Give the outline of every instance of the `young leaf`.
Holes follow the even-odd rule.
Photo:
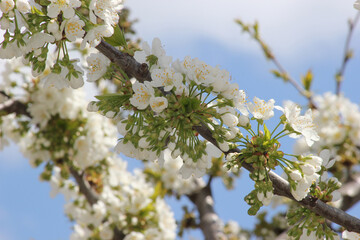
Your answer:
[[[127,45],[126,40],[124,34],[124,32],[120,29],[119,25],[116,25],[114,28],[114,34],[110,37],[105,37],[104,39],[105,41],[113,46],[121,46],[125,48],[127,48]]]

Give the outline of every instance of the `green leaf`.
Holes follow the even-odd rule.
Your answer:
[[[251,217],[252,216],[256,215],[260,208],[258,205],[256,205],[252,206],[248,211],[248,213]]]
[[[313,78],[313,75],[311,70],[308,70],[305,76],[302,76],[301,79],[303,85],[305,89],[305,90],[309,91],[310,89]]]
[[[116,114],[120,111],[120,107],[124,105],[125,103],[129,101],[129,99],[131,96],[131,94],[126,94],[126,95],[115,93],[111,94],[107,94],[98,96],[94,96],[101,101],[96,102],[96,104],[99,108],[100,111],[105,114],[110,111],[112,111],[116,113]]]
[[[127,47],[127,43],[125,38],[124,33],[120,28],[119,25],[116,25],[114,28],[114,34],[110,37],[104,37],[104,39],[105,41],[113,46],[121,46],[125,48]]]
[[[149,68],[153,67],[152,66],[157,64],[158,62],[158,57],[154,55],[150,55],[146,57],[146,60],[149,64]]]
[[[270,140],[271,136],[271,134],[269,130],[268,129],[264,123],[264,128],[265,138],[266,140]]]
[[[32,13],[39,16],[45,16],[45,14],[40,10],[35,7],[32,7],[31,9],[31,13]],[[48,1],[42,1],[44,0],[40,1],[40,3],[43,3],[40,5],[44,5],[46,6],[50,4],[50,2]]]

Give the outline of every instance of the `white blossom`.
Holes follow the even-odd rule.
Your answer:
[[[208,142],[206,146],[206,151],[207,155],[204,155],[199,159],[195,162],[190,158],[183,156],[184,163],[180,169],[179,171],[183,178],[186,179],[193,175],[194,176],[198,178],[204,176],[206,172],[206,170],[210,168],[212,165],[212,158],[217,158],[221,156],[222,152],[212,144]]]
[[[291,176],[289,177],[295,181],[298,181],[302,179],[302,176],[300,171],[298,170],[291,170],[289,175]]]
[[[0,9],[3,13],[7,13],[13,9],[15,5],[14,1],[12,0],[3,0],[1,1],[0,2]]]
[[[3,43],[1,46],[0,51],[0,58],[3,59],[11,59],[15,57],[19,57],[23,55],[25,50],[26,46],[18,45],[18,41],[14,41],[7,44],[5,48]]]
[[[52,18],[56,18],[60,13],[61,12],[63,12],[63,16],[66,18],[71,18],[74,16],[75,12],[74,8],[77,8],[81,6],[81,1],[77,0],[50,0],[51,3],[48,5],[47,10],[47,15]]]
[[[221,143],[217,143],[219,144],[219,148],[224,152],[225,152],[229,151],[230,147],[229,149],[229,143],[225,141]]]
[[[310,190],[311,185],[319,178],[319,175],[315,173],[311,175],[306,175],[305,173],[303,177],[301,180],[297,181],[296,189],[291,188],[291,192],[294,198],[298,201],[300,201],[307,196],[307,194]]]
[[[1,17],[0,22],[0,29],[4,30],[8,30],[10,28],[11,24],[11,23],[8,18],[4,17]]]
[[[87,81],[92,82],[97,80],[103,76],[106,73],[107,69],[107,68],[110,64],[111,63],[110,60],[101,53],[91,53],[86,59],[88,67],[87,77]]]
[[[62,30],[61,32],[59,26],[58,22],[54,19],[53,19],[49,21],[47,27],[48,32],[50,32],[54,37],[56,41],[58,41],[62,39]]]
[[[154,38],[152,43],[152,47],[150,50],[150,46],[147,42],[143,42],[142,45],[142,51],[136,51],[134,55],[134,57],[138,62],[143,63],[148,63],[147,58],[148,56],[153,55],[157,58],[157,60],[156,64],[151,67],[151,69],[162,68],[167,68],[169,67],[173,57],[167,56],[166,57],[166,53],[161,44],[161,42],[158,38]]]
[[[55,40],[54,36],[51,35],[46,33],[38,32],[40,33],[35,33],[35,34],[31,36],[31,38],[27,41],[25,53],[30,53],[28,52],[34,51],[38,49],[43,47],[45,43],[51,43]]]
[[[83,28],[85,25],[85,23],[77,17],[73,17],[64,21],[63,22],[61,26],[61,31],[65,30],[65,35],[68,40],[72,42],[76,40],[77,38],[81,38],[84,36],[85,32],[83,29]]]
[[[125,236],[124,240],[145,240],[145,236],[142,233],[138,232],[131,232],[131,233]]]
[[[275,101],[272,99],[271,99],[267,102],[256,97],[254,97],[253,102],[255,103],[249,102],[247,104],[248,108],[250,112],[256,119],[263,120],[267,120],[271,118],[274,114],[273,110]]]
[[[271,191],[266,192],[264,195],[264,192],[258,192],[257,195],[258,200],[262,202],[265,206],[269,205],[273,196],[273,192]]]
[[[250,122],[250,120],[248,116],[242,115],[240,116],[238,117],[240,118],[238,118],[240,126],[246,127]]]
[[[246,106],[247,101],[247,97],[245,91],[243,90],[239,90],[238,93],[233,100],[236,108],[240,111],[242,115],[248,116],[249,113]]]
[[[335,163],[336,162],[336,158],[329,159],[331,158],[331,154],[329,149],[325,149],[320,152],[320,156],[323,160],[322,165],[327,169],[331,168]]]
[[[90,47],[95,47],[101,42],[101,38],[106,37],[110,37],[113,35],[114,31],[113,27],[110,25],[105,25],[100,25],[95,27],[88,31],[86,35],[83,39],[82,44],[81,42],[80,48],[83,49],[85,48],[87,42],[89,43]]]
[[[349,240],[356,240],[360,239],[360,234],[355,232],[351,232],[347,230],[345,230],[342,234],[342,238]]]
[[[237,126],[237,125],[239,121],[236,115],[229,113],[225,113],[225,114],[221,116],[221,118],[225,125],[227,125],[229,127],[233,127]]]
[[[180,73],[173,71],[175,70],[171,68],[168,68],[164,69],[154,69],[151,74],[153,80],[151,84],[155,87],[164,87],[164,91],[169,91],[175,87],[177,89],[182,85],[182,81],[183,77]]]
[[[134,94],[130,99],[130,103],[134,106],[141,110],[145,109],[150,104],[150,100],[154,95],[154,90],[150,84],[149,82],[142,83],[136,82],[135,82],[132,87]]]
[[[28,0],[16,0],[16,6],[17,10],[18,10],[23,13],[26,13],[30,12],[31,8],[31,7]]]
[[[96,16],[100,18],[105,21],[106,24],[114,26],[118,23],[119,19],[119,13],[123,7],[122,2],[122,0],[91,0],[90,4],[89,5],[90,14],[89,15],[90,19],[93,24],[97,24],[96,17]]]
[[[164,97],[151,97],[150,100],[150,105],[152,110],[157,113],[161,113],[162,111],[168,107],[168,102],[166,98]]]
[[[286,120],[289,125],[297,132],[301,133],[305,138],[308,145],[311,146],[314,142],[319,140],[320,139],[315,129],[312,116],[312,110],[308,109],[305,115],[301,116],[300,113],[301,110],[299,106],[292,102],[286,102],[284,108],[278,107],[276,108],[284,112],[285,117],[286,115]],[[293,138],[297,138],[299,136],[295,133],[288,135]]]
[[[123,141],[119,141],[114,148],[117,153],[122,153],[128,157],[133,158],[137,158],[138,154],[139,154],[139,150],[135,148],[135,147],[131,142],[127,142],[126,145]]]

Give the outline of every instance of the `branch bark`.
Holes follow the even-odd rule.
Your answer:
[[[84,180],[83,173],[81,174],[79,174],[77,170],[76,170],[72,167],[70,167],[70,172],[75,179],[79,187],[79,191],[83,194],[90,205],[94,205],[99,199],[97,195],[92,189],[88,182]]]
[[[191,193],[188,197],[194,204],[197,208],[199,213],[200,224],[200,228],[202,231],[206,240],[217,240],[223,234],[220,220],[214,209],[214,203],[213,199],[210,185],[206,185],[206,186],[195,192]]]
[[[340,207],[343,211],[346,211],[356,204],[356,203],[360,201],[360,174],[357,174],[353,176],[351,181],[344,184],[339,190],[340,192],[343,197]]]
[[[321,201],[308,196],[298,203],[327,219],[344,227],[349,231],[360,233],[360,220],[348,214],[341,210],[328,205]],[[129,75],[134,76],[139,82],[151,81],[151,76],[147,67],[144,67],[144,64],[140,64],[132,57],[121,52],[104,41],[102,41],[96,48],[121,68]],[[274,187],[274,193],[278,195],[287,197],[295,201],[291,193],[289,183],[275,173],[271,171],[269,175]],[[217,146],[216,140],[212,137],[212,133],[205,125],[195,127],[200,135]],[[252,173],[253,169],[250,164],[244,163],[243,167]],[[240,149],[232,149],[231,152],[240,152]],[[226,154],[230,152],[225,152]]]
[[[338,96],[340,93],[341,88],[341,84],[343,81],[345,70],[348,62],[352,57],[352,53],[350,49],[350,44],[353,34],[355,27],[360,18],[360,12],[358,12],[355,17],[354,20],[349,19],[349,30],[346,39],[344,49],[344,54],[342,60],[341,66],[339,71],[337,72],[335,76],[336,84],[336,89],[335,91]]]
[[[70,167],[70,172],[75,179],[79,187],[80,192],[83,194],[89,203],[90,205],[94,205],[99,199],[97,195],[92,189],[90,185],[88,183],[84,178],[83,174],[84,173],[80,174],[74,168]],[[114,231],[114,233],[113,240],[121,240],[125,238],[124,232],[120,231],[116,226],[113,231]]]
[[[24,115],[30,118],[31,118],[31,116],[29,112],[27,110],[27,106],[23,103],[17,100],[11,99],[8,100],[4,102],[5,103],[0,104],[0,116],[2,115],[1,113],[9,114],[14,113],[17,115]]]

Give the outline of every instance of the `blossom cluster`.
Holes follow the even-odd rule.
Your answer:
[[[175,231],[176,225],[174,217],[169,207],[161,197],[154,198],[155,190],[151,183],[147,182],[145,175],[137,170],[133,175],[126,170],[126,163],[120,159],[115,157],[111,157],[106,159],[109,169],[109,174],[102,177],[100,180],[103,186],[99,195],[99,200],[91,206],[87,202],[83,195],[79,195],[65,205],[65,213],[72,219],[76,221],[71,239],[88,239],[95,236],[100,236],[100,239],[112,239],[114,232],[114,225],[126,235],[125,239],[175,239]],[[88,227],[92,225],[97,227],[94,230]]]
[[[222,153],[228,154],[226,166],[229,170],[245,162],[251,164],[256,170],[249,175],[255,182],[253,191],[245,197],[245,201],[250,205],[249,214],[256,214],[262,205],[268,205],[273,197],[273,187],[268,175],[269,170],[281,165],[289,180],[293,197],[300,201],[310,194],[327,202],[338,200],[339,195],[336,191],[339,187],[337,180],[326,178],[327,163],[316,155],[296,156],[297,160],[287,159],[280,149],[279,139],[288,136],[292,138],[303,136],[308,147],[312,146],[320,139],[313,121],[312,110],[308,110],[303,116],[299,105],[287,101],[283,107],[276,106],[273,99],[267,101],[254,97],[253,102],[248,102],[245,92],[235,83],[230,83],[230,77],[228,72],[217,67],[212,67],[198,59],[187,57],[182,61],[178,60],[173,62],[162,47],[159,39],[154,39],[151,49],[147,43],[143,43],[144,50],[135,52],[135,60],[148,64],[152,78],[151,82],[140,82],[135,79],[122,80],[122,89],[116,94],[98,96],[99,101],[89,103],[88,110],[99,111],[104,115],[117,121],[118,131],[123,137],[115,147],[116,151],[130,157],[142,160],[157,161],[165,170],[161,176],[156,172],[148,171],[153,178],[161,179],[164,191],[171,189],[175,192],[184,193],[193,186],[194,181],[185,180],[175,177],[178,171],[184,178],[204,176],[212,166],[212,159],[220,158]],[[198,138],[196,127],[206,126],[218,135],[213,134],[218,146]],[[275,115],[274,108],[283,113],[276,128],[271,132],[264,123]],[[239,153],[228,153],[229,150],[238,147],[242,147]],[[252,129],[252,121],[257,122],[257,133]],[[121,116],[124,110],[130,112],[124,120]],[[179,188],[180,183],[185,184],[186,188]],[[246,135],[241,132],[241,128],[246,131]],[[282,124],[284,129],[277,130]]]
[[[230,77],[228,72],[217,67],[213,67],[198,59],[187,57],[182,61],[178,60],[172,62],[172,58],[166,55],[159,39],[155,38],[151,48],[145,41],[142,51],[137,51],[134,56],[137,61],[148,64],[152,78],[152,82],[140,82],[135,79],[131,80],[131,85],[124,85],[123,91],[117,95],[116,103],[121,102],[120,106],[115,104],[114,95],[108,97],[104,96],[97,102],[91,102],[88,109],[95,111],[100,110],[106,116],[116,117],[121,108],[135,113],[118,123],[118,129],[123,138],[116,146],[116,150],[130,157],[141,159],[153,160],[158,158],[164,149],[169,148],[174,158],[181,157],[184,163],[180,171],[185,178],[193,174],[198,177],[202,177],[211,166],[211,158],[220,156],[212,145],[201,140],[197,136],[196,127],[206,126],[218,134],[214,136],[218,142],[218,146],[223,152],[227,152],[236,142],[240,142],[242,137],[239,126],[249,130],[250,126],[250,113],[260,124],[274,116],[274,100],[265,101],[255,97],[253,102],[248,102],[245,92],[239,89],[238,84],[230,82]],[[290,137],[305,136],[311,146],[318,138],[312,123],[311,110],[303,116],[300,115],[300,110],[295,104],[284,108],[276,107],[284,113],[283,124],[287,126],[287,131],[291,131]],[[108,105],[115,105],[113,109],[109,109]]]
[[[336,161],[354,164],[360,155],[358,151],[360,132],[360,114],[358,107],[343,97],[329,94],[316,98],[317,108],[301,115],[301,107],[291,102],[285,103],[284,107],[276,106],[273,98],[267,101],[254,97],[252,102],[248,101],[245,91],[239,89],[239,85],[230,81],[230,74],[218,66],[213,67],[198,59],[187,56],[182,60],[173,60],[164,50],[159,39],[155,38],[151,45],[144,43],[141,50],[135,52],[134,57],[138,62],[148,65],[152,81],[131,80],[119,69],[120,74],[113,77],[119,80],[120,91],[116,93],[97,97],[99,101],[91,102],[87,109],[91,112],[100,112],[112,120],[105,120],[98,114],[86,112],[83,92],[71,90],[84,86],[83,71],[79,64],[79,59],[71,59],[67,43],[79,43],[81,49],[98,46],[102,38],[109,38],[115,33],[123,1],[95,0],[88,1],[70,0],[53,0],[37,3],[24,0],[1,0],[0,5],[1,12],[0,25],[5,32],[0,51],[0,58],[23,57],[24,63],[31,65],[33,77],[39,77],[25,83],[25,93],[21,102],[26,103],[30,120],[18,119],[13,115],[1,118],[2,127],[0,134],[0,148],[7,144],[7,137],[19,142],[22,152],[35,167],[45,162],[45,168],[41,178],[50,182],[53,189],[52,195],[61,192],[69,199],[65,210],[70,219],[76,221],[71,239],[112,238],[116,227],[127,235],[124,239],[174,239],[175,222],[171,212],[153,185],[155,179],[165,191],[174,191],[177,195],[188,194],[202,187],[204,183],[196,178],[204,176],[211,167],[214,160],[226,156],[225,168],[229,170],[247,163],[255,170],[249,175],[255,182],[253,191],[244,198],[250,206],[249,214],[256,214],[261,206],[269,204],[273,196],[273,185],[269,178],[269,171],[279,166],[284,170],[290,184],[292,196],[298,201],[304,199],[308,194],[325,202],[334,202],[340,198],[337,189],[341,186],[335,177],[328,178],[326,170],[333,166]],[[289,235],[298,238],[324,236],[334,240],[335,234],[328,228],[315,228],[325,220],[307,209],[299,208],[289,213],[288,220],[295,227],[289,231]],[[95,81],[105,76],[111,63],[102,53],[91,53],[87,59],[87,81]],[[280,150],[280,139],[286,136],[293,138],[303,137],[307,148],[311,148],[315,155],[302,152],[293,159],[287,159],[285,153]],[[149,161],[145,174],[139,171],[132,174],[126,171],[126,164],[108,149],[115,145],[115,151],[130,157]],[[81,194],[80,189],[70,176],[81,173],[99,199],[94,204]],[[271,132],[264,122],[274,117],[274,108],[283,112],[278,125]],[[242,239],[242,235],[234,224],[228,224],[230,237]],[[204,129],[209,130],[212,135],[205,140],[199,136]],[[123,137],[116,143],[116,130],[111,121],[117,122],[117,130]],[[7,78],[4,86],[0,87],[6,93],[12,84]],[[56,45],[56,57],[50,57],[50,45]],[[1,94],[0,103],[7,101],[7,94]],[[313,221],[303,222],[299,217],[305,216]],[[341,159],[334,159],[330,153],[336,154]],[[345,232],[344,238],[353,234]],[[359,0],[353,6],[359,7]],[[178,171],[184,179],[178,177]]]
[[[53,85],[60,89],[66,87],[78,88],[84,85],[83,72],[78,63],[78,59],[70,59],[68,47],[68,43],[75,43],[81,40],[81,48],[83,49],[87,46],[94,47],[99,44],[103,37],[111,37],[114,32],[114,28],[119,20],[119,13],[123,7],[121,0],[93,0],[89,1],[71,0],[62,1],[60,0],[53,0],[46,2],[37,2],[25,0],[2,0],[0,3],[0,11],[2,15],[0,18],[0,28],[5,31],[4,36],[4,40],[0,44],[0,58],[5,59],[11,59],[15,57],[24,57],[26,62],[31,63],[32,69],[32,75],[36,77],[43,73],[49,67],[51,72],[46,79],[47,85]],[[51,46],[56,46],[57,57],[53,58],[49,53],[51,50]]]
[[[158,160],[158,164],[154,162],[148,162],[147,166],[144,171],[149,174],[153,178],[160,179],[164,189],[168,191],[174,192],[178,196],[189,194],[196,191],[205,186],[205,182],[201,179],[194,178],[196,177],[191,177],[187,179],[182,178],[178,173],[181,172],[181,168],[183,165],[183,161],[180,156],[173,158],[169,149],[165,149]]]
[[[348,99],[341,95],[336,95],[329,92],[321,96],[321,95],[314,97],[314,101],[317,107],[313,112],[314,122],[317,126],[316,130],[321,139],[313,145],[310,149],[300,141],[297,144],[296,152],[319,152],[323,149],[330,149],[332,154],[331,158],[336,158],[337,162],[345,166],[351,166],[357,164],[360,156],[360,152],[358,146],[360,146],[360,113],[359,106],[353,103]]]
[[[53,87],[42,87],[43,79],[34,79],[19,85],[26,87],[23,90],[23,103],[28,105],[28,110],[31,118],[16,118],[13,114],[2,117],[1,127],[3,136],[10,138],[18,143],[22,152],[33,166],[45,165],[40,178],[49,182],[52,189],[51,196],[62,193],[66,199],[65,212],[71,220],[75,221],[74,230],[70,238],[74,240],[97,238],[106,239],[112,239],[115,227],[125,235],[127,240],[137,236],[137,240],[142,238],[161,239],[175,239],[175,233],[176,225],[173,213],[162,198],[156,193],[153,183],[147,180],[147,176],[137,169],[133,174],[126,170],[127,164],[110,150],[116,144],[116,127],[111,122],[97,114],[87,112],[84,91],[67,88],[60,90]],[[83,176],[85,182],[89,184],[89,189],[97,198],[96,202],[89,201],[79,187],[77,181],[71,177],[74,173]]]

